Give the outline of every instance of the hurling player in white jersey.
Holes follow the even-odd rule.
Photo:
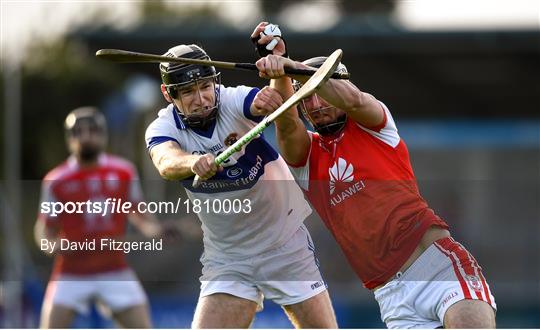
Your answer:
[[[202,209],[198,215],[202,223],[204,251],[201,261],[203,265],[200,295],[192,324],[193,328],[247,328],[252,322],[257,310],[261,310],[264,297],[282,306],[295,327],[324,328],[336,328],[337,324],[325,283],[320,273],[309,234],[302,222],[311,212],[283,159],[261,136],[253,140],[219,167],[214,162],[215,157],[256,125],[263,117],[253,109],[252,102],[259,89],[244,86],[226,87],[220,84],[220,77],[214,67],[186,64],[160,63],[162,81],[161,92],[170,105],[162,110],[147,129],[145,139],[152,161],[162,177],[168,180],[181,180],[193,205],[199,201],[213,207]],[[210,59],[205,51],[197,45],[180,45],[169,49],[165,56]],[[203,180],[197,188],[191,187],[195,173]],[[226,204],[237,206],[226,210]]]

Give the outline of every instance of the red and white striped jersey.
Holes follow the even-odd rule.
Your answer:
[[[75,158],[71,157],[48,173],[43,180],[40,204],[60,202],[65,205],[88,201],[98,203],[103,207],[106,200],[121,202],[130,201],[133,206],[142,200],[142,193],[135,167],[128,161],[116,156],[101,154],[95,167],[81,168]],[[60,238],[69,240],[69,242],[88,242],[95,241],[95,250],[84,248],[79,251],[65,251],[56,256],[53,274],[63,273],[76,274],[90,274],[127,268],[124,251],[100,250],[100,242],[101,238],[112,238],[121,239],[125,235],[127,215],[120,212],[111,212],[110,208],[105,215],[94,208],[90,213],[85,206],[81,213],[71,212],[64,212],[53,216],[40,212],[38,216],[39,221],[45,221],[48,227],[56,227],[59,231]]]
[[[365,128],[349,118],[341,136],[332,140],[327,140],[315,133],[310,132],[311,146],[309,157],[304,163],[292,168],[298,182],[305,192],[307,197],[337,241],[352,266],[367,288],[372,289],[384,283],[398,271],[416,248],[427,229],[434,224],[447,229],[448,225],[435,214],[420,195],[410,163],[407,147],[398,134],[393,118],[385,105],[381,103],[385,113],[385,120],[379,127]]]

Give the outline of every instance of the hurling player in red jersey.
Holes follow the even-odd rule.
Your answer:
[[[38,245],[46,253],[55,256],[53,272],[45,294],[40,323],[40,328],[63,328],[70,327],[77,313],[87,313],[92,302],[100,302],[120,326],[132,328],[147,328],[151,327],[146,295],[134,272],[127,265],[124,251],[106,248],[102,249],[101,240],[115,239],[121,241],[124,237],[127,224],[126,214],[109,212],[105,215],[98,213],[91,213],[85,208],[82,213],[65,213],[54,214],[40,211],[35,227],[35,237]],[[103,208],[106,200],[129,201],[135,204],[143,199],[135,167],[129,161],[104,153],[107,137],[105,117],[93,107],[84,107],[73,110],[67,117],[65,123],[67,144],[71,155],[67,160],[48,173],[42,183],[41,206],[53,203],[100,202]],[[162,234],[162,226],[152,215],[134,212],[129,214],[129,219],[146,237],[156,237]],[[68,248],[68,242],[74,244],[82,244],[79,249]]]
[[[494,328],[496,304],[478,263],[468,251],[451,237],[446,223],[437,216],[420,195],[411,166],[406,145],[400,137],[389,109],[372,95],[361,91],[350,81],[331,79],[314,94],[299,103],[300,110],[316,132],[308,131],[294,109],[287,112],[276,120],[276,134],[281,153],[290,166],[305,194],[337,241],[351,265],[366,287],[373,291],[380,307],[382,320],[391,328],[435,328],[443,326],[455,328]],[[278,50],[256,62],[261,77],[272,78],[270,85],[261,90],[255,98],[254,105],[263,112],[271,113],[310,77],[294,76],[296,87],[284,73],[284,67],[304,69],[320,67],[325,57],[312,58],[302,63],[285,58]],[[258,24],[251,38],[257,37],[267,23]],[[257,40],[260,45],[267,44],[273,37],[265,36]],[[339,64],[337,71],[346,71],[346,66]]]

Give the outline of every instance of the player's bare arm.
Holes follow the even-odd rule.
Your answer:
[[[360,124],[367,127],[372,127],[380,125],[384,119],[384,111],[382,107],[375,97],[370,94],[360,91],[351,81],[331,79],[325,84],[316,93],[330,104],[346,112],[348,116]],[[314,69],[302,63],[290,60],[286,58],[269,55],[259,60],[256,64],[260,72],[260,77],[274,79],[279,78],[284,76],[284,67],[303,69]],[[306,77],[294,75],[292,78],[302,83],[307,81]]]
[[[275,120],[277,141],[282,155],[289,164],[298,164],[304,161],[309,153],[310,141],[307,131],[297,112],[296,106],[281,115]],[[292,87],[290,83],[285,83],[281,80],[272,80],[271,86],[264,87],[256,96],[253,102],[253,106],[258,112],[266,114],[273,112],[280,107],[283,102],[282,94],[292,94]],[[279,93],[284,90],[286,92]]]
[[[167,141],[154,147],[150,151],[150,155],[154,164],[162,178],[169,180],[181,180],[193,175],[191,168],[200,156],[195,155],[191,155],[182,150],[174,141]]]
[[[189,154],[180,148],[177,143],[171,141],[167,141],[152,148],[150,152],[151,157],[154,164],[163,178],[169,180],[181,180],[192,176],[195,174],[199,175],[201,179],[205,180],[215,175],[217,171],[221,169],[221,167],[216,166],[213,155],[209,154],[202,155],[193,155]]]
[[[290,77],[285,77],[283,67],[278,64],[279,58],[283,58],[286,53],[286,45],[280,37],[272,51],[272,55],[260,59],[257,63],[261,77],[270,78],[265,72],[268,71],[275,76],[270,82],[270,86],[262,89],[256,97],[251,108],[255,108],[253,112],[262,113],[265,115],[274,111],[287,99],[294,93],[294,91]],[[305,127],[298,114],[297,108],[293,107],[276,119],[275,123],[276,127],[276,135],[281,154],[289,164],[299,164],[305,160],[309,152],[310,140]],[[251,38],[260,37],[260,39],[256,42],[260,45],[267,45],[273,40],[273,36],[263,34],[268,24],[267,22],[261,22],[252,33]]]
[[[326,83],[316,93],[330,104],[346,112],[349,117],[361,125],[367,127],[372,127],[380,125],[384,119],[384,111],[382,107],[375,97],[370,94],[360,91],[351,81],[331,79]],[[301,63],[297,63],[297,68],[311,68]]]

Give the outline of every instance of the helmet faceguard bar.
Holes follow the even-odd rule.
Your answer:
[[[203,76],[199,73],[194,73],[189,75],[187,80],[181,82],[168,84],[164,84],[165,87],[169,95],[173,98],[178,98],[178,91],[183,88],[194,84],[198,84],[201,81],[208,79],[213,79],[214,83],[220,85],[220,73],[213,72],[213,74]]]
[[[65,120],[64,126],[66,135],[68,136],[73,135],[71,136],[77,135],[79,129],[82,123],[85,123],[91,130],[101,134],[107,135],[107,125],[106,120],[104,116],[97,108],[93,107],[81,107],[76,109],[75,109],[69,113]]]
[[[213,66],[208,66],[191,64],[163,62],[160,65],[161,78],[168,95],[172,98],[180,101],[177,112],[188,126],[195,128],[204,128],[216,118],[220,103],[219,91],[220,81],[220,75]],[[209,107],[203,106],[199,108],[186,111],[185,103],[191,103],[182,99],[182,89],[187,89],[190,85],[195,88],[193,97],[198,97],[202,104],[202,96],[200,86],[201,82],[206,80],[211,80],[214,85],[215,101],[213,105]],[[165,56],[210,60],[208,54],[199,46],[193,44],[191,45],[179,45],[169,49]]]
[[[299,103],[299,107],[304,118],[308,121],[315,131],[322,135],[332,135],[340,131],[344,126],[346,122],[347,116],[346,114],[338,115],[337,113],[338,109],[336,107],[329,105],[321,106],[315,109],[308,111],[306,104],[306,100],[304,99]],[[322,124],[317,124],[317,118],[320,116],[324,116],[328,114],[333,117],[335,117],[334,121]],[[315,98],[320,98],[315,94],[310,97]],[[318,104],[324,104],[320,101],[317,101]]]
[[[195,78],[194,81],[187,83],[174,84],[166,87],[169,94],[180,102],[181,109],[176,108],[177,112],[185,123],[194,128],[206,128],[217,116],[220,103],[220,94],[219,89],[221,78],[219,72],[213,76],[209,77]],[[191,109],[189,112],[185,110],[187,108],[180,90],[189,86],[194,86],[194,93],[193,97],[198,98],[202,104],[203,98],[201,94],[201,88],[200,84],[205,82],[203,81],[210,81],[214,90],[214,103],[210,108],[202,107]]]

